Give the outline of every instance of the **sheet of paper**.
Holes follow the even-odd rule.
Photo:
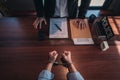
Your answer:
[[[81,45],[90,44],[94,44],[93,40],[91,39],[93,38],[73,38],[73,41],[75,45]]]
[[[67,22],[67,18],[51,18],[50,21],[50,27],[49,34],[49,38],[68,38],[68,31]]]
[[[84,19],[85,23],[86,21],[86,25],[85,29],[80,30],[82,29],[80,29],[76,26],[75,25],[73,22],[75,19],[71,19],[70,22],[71,35],[71,39],[72,38],[75,45],[88,44],[94,44],[94,42],[93,42],[90,30],[87,19]]]

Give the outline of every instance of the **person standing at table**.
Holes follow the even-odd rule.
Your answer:
[[[33,25],[37,30],[38,28],[38,24],[40,29],[43,22],[46,24],[47,24],[46,18],[55,17],[63,17],[76,18],[75,23],[79,28],[83,29],[85,26],[86,25],[84,21],[85,15],[89,6],[91,0],[81,0],[81,4],[79,8],[78,5],[78,1],[80,0],[34,0],[34,2],[37,14],[37,18],[34,22]]]
[[[68,70],[68,72],[66,76],[68,80],[84,80],[84,78],[82,76],[77,70],[73,63],[71,56],[71,52],[69,51],[64,51],[62,55],[62,57],[66,63]],[[41,71],[39,75],[38,80],[53,80],[54,79],[54,75],[51,71],[54,64],[58,56],[58,55],[57,51],[53,50],[55,51],[49,52],[49,60],[47,65],[45,69]]]

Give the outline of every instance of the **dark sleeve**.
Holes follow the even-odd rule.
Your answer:
[[[89,6],[91,0],[81,0],[81,4],[79,8],[79,11],[78,18],[80,18],[84,19],[85,17],[85,15]]]
[[[34,3],[37,14],[38,17],[43,17],[44,15],[44,11],[43,0],[34,0]]]

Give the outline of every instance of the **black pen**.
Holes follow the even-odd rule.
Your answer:
[[[61,32],[62,30],[57,24],[54,24]]]

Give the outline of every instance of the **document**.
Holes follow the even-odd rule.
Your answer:
[[[50,21],[50,25],[49,34],[49,38],[68,38],[68,31],[67,22],[67,18],[51,18]]]
[[[90,44],[94,44],[93,40],[91,39],[93,38],[73,38],[74,45],[81,45]]]
[[[84,20],[86,23],[86,27],[83,29],[78,28],[73,22],[75,19],[71,19],[70,22],[71,36],[72,39],[75,45],[81,45],[90,44],[94,44],[91,34],[90,30],[87,19],[84,19]]]

